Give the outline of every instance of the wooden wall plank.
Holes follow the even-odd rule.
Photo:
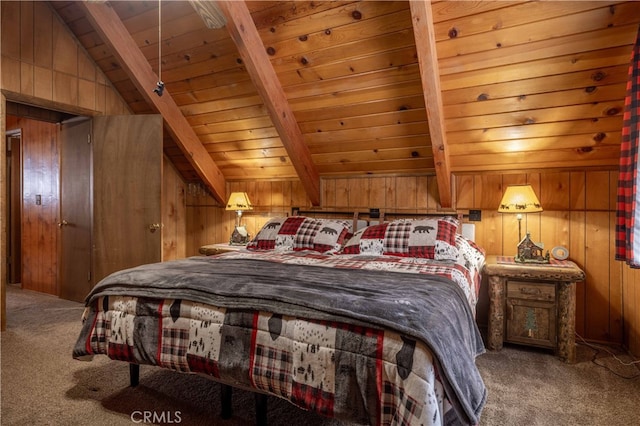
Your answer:
[[[0,29],[2,40],[20,40],[21,33],[20,29],[21,19],[20,9],[21,9],[19,2],[3,2],[2,6],[0,9],[2,23],[3,23]],[[5,43],[7,42],[1,44],[1,54],[3,55],[17,60],[20,59],[20,43]]]
[[[570,238],[569,245],[565,247],[569,249],[569,259],[576,263],[581,269],[586,270],[585,261],[586,263],[586,212],[582,211],[571,211],[569,217],[570,221],[569,224]],[[587,305],[586,284],[582,282],[576,284],[576,332],[582,336],[586,336],[586,317]]]
[[[42,99],[48,101],[53,100],[53,73],[51,69],[35,66],[34,69],[34,84],[33,95],[35,98]]]
[[[53,101],[61,104],[74,105],[79,105],[77,77],[65,73],[53,71]]]
[[[418,196],[416,209],[421,210],[432,210],[432,211],[441,209],[439,193],[439,187],[437,183],[438,177],[432,174],[431,176],[417,177],[418,181],[416,190]],[[451,204],[448,209],[452,208]],[[453,192],[453,188],[449,190]],[[453,194],[449,197],[454,197]]]
[[[512,256],[516,254],[517,238],[510,239],[510,244],[505,236],[506,229],[511,230],[508,232],[513,232],[517,233],[517,224],[509,224],[513,226],[504,226],[503,219],[504,215],[497,212],[497,209],[482,210],[482,226],[476,227],[476,240],[486,252],[488,254],[498,254]]]
[[[186,233],[186,218],[185,187],[178,173],[167,157],[163,156],[163,170],[162,174],[163,178],[162,191],[162,259],[164,261],[184,258],[186,254],[185,238],[183,237]]]
[[[53,26],[54,16],[49,6],[43,2],[34,2],[34,22],[39,23],[34,26],[34,59],[37,66],[48,69],[53,69]]]
[[[481,175],[476,177],[474,188],[474,198],[476,201],[478,207],[482,209],[497,210],[507,185],[515,182],[511,179],[512,175],[506,175],[507,180],[503,181],[503,177],[499,175]]]
[[[569,211],[563,210],[565,211],[554,211],[544,212],[544,219],[541,228],[538,241],[543,242],[545,250],[551,250],[553,247],[558,246],[568,247],[570,240],[570,230]]]
[[[610,321],[610,303],[609,262],[603,260],[609,258],[609,212],[595,211],[586,211],[586,238],[585,243],[586,251],[585,264],[586,282],[586,293],[587,303],[585,315],[586,319],[586,338],[598,341],[607,341],[611,338]]]
[[[370,181],[367,179],[350,179],[348,188],[349,194],[349,207],[356,210],[367,209],[370,204],[369,202],[370,198]]]
[[[635,354],[640,353],[640,291],[637,290],[637,286],[640,285],[640,270],[630,268],[626,266],[622,266],[622,294],[624,318],[624,329],[627,334],[626,339],[628,347],[631,353]]]
[[[464,209],[468,209],[473,208],[477,205],[475,202],[473,187],[474,177],[473,175],[461,175],[456,178],[455,194],[456,194],[455,201],[458,208]]]
[[[24,62],[20,62],[20,92],[27,95],[33,95],[34,89],[34,68],[32,64]]]
[[[21,69],[20,62],[12,58],[6,57],[3,56],[1,62],[2,72],[0,84],[2,85],[2,88],[9,91],[18,92],[21,90],[20,75],[21,77]]]
[[[570,174],[566,172],[559,172],[557,173],[546,173],[541,176],[541,182],[540,193],[538,194],[541,204],[545,210],[569,210],[569,198],[570,184]]]
[[[349,207],[350,203],[349,200],[349,196],[348,179],[335,179],[335,207],[342,206]]]
[[[34,26],[35,24],[33,20],[34,14],[34,6],[33,2],[20,2],[20,57],[21,61],[32,64],[34,60]]]
[[[72,36],[68,27],[57,18],[53,18],[52,37],[52,52],[53,60],[52,67],[54,71],[58,71],[67,74],[76,75],[78,67],[78,47],[77,42]]]
[[[365,208],[377,208],[382,210],[383,212],[386,207],[385,201],[386,189],[386,183],[389,178],[383,177],[373,177],[369,179],[371,183],[370,188],[370,197],[368,206]],[[324,182],[328,179],[323,179]]]
[[[571,172],[570,177],[569,208],[572,210],[584,210],[586,207],[586,174],[583,172]]]
[[[588,190],[585,194],[585,204],[587,210],[597,210],[604,211],[609,209],[610,201],[610,183],[609,178],[610,172],[604,171],[598,172],[586,172],[586,178],[585,185]]]
[[[336,179],[324,179],[321,181],[322,189],[322,205],[328,208],[334,208],[336,205]]]
[[[632,270],[633,280],[630,282],[628,296],[625,300],[629,309],[625,310],[625,323],[629,326],[624,329],[630,334],[628,341],[629,348],[633,354],[640,354],[640,289],[637,287],[640,286],[640,270]]]
[[[620,344],[624,342],[623,333],[623,310],[622,277],[622,270],[624,263],[615,260],[615,233],[616,215],[615,211],[609,211],[608,239],[609,243],[608,250],[608,260],[609,278],[608,276],[609,290],[608,302],[609,308],[609,325],[610,335],[608,341]]]
[[[403,177],[401,176],[396,178],[395,188],[396,192],[395,203],[391,204],[399,210],[415,210],[417,206],[417,182],[416,177]]]

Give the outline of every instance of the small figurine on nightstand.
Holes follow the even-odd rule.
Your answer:
[[[530,234],[528,231],[525,237],[518,245],[517,248],[517,254],[514,260],[520,263],[550,263],[550,256],[548,250],[546,254],[547,255],[543,255],[543,247],[542,247],[531,240]]]
[[[236,226],[231,236],[230,241],[230,245],[246,245],[250,241],[250,237],[245,226]]]

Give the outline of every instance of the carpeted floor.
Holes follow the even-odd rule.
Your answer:
[[[152,367],[141,366],[141,385],[134,389],[128,386],[128,365],[99,356],[89,363],[71,359],[71,350],[80,328],[81,304],[8,286],[7,297],[7,330],[1,334],[1,401],[0,424],[5,425],[90,425],[172,424],[193,425],[253,425],[254,410],[252,393],[234,391],[234,418],[225,421],[220,419],[219,385],[203,377],[177,373]],[[609,426],[638,424],[640,416],[640,371],[636,365],[623,365],[601,347],[594,349],[582,344],[578,348],[578,362],[573,365],[564,364],[547,352],[509,346],[500,352],[488,352],[476,360],[490,394],[482,415],[481,425],[604,425]],[[278,398],[269,398],[269,425],[297,426],[336,425],[341,423],[303,412]],[[620,361],[632,361],[630,357],[618,351]]]

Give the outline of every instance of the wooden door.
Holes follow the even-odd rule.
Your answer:
[[[162,165],[162,118],[158,115],[129,115],[125,116],[96,116],[93,121],[93,174],[94,178],[93,279],[94,284],[112,272],[142,264],[161,261],[162,238],[161,221]]]
[[[82,301],[92,287],[91,264],[91,230],[92,226],[91,215],[92,189],[91,181],[92,169],[91,118],[69,120],[61,124],[60,135],[60,212],[58,224],[60,231],[59,296],[65,299]]]
[[[22,182],[21,231],[22,265],[21,274],[22,288],[35,291],[58,295],[59,247],[57,224],[60,210],[59,199],[60,188],[59,179],[59,126],[54,123],[20,117],[17,122],[22,132]]]

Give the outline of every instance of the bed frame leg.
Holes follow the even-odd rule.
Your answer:
[[[260,393],[255,393],[255,400],[256,422],[256,426],[267,426],[267,395]]]
[[[233,416],[232,401],[232,387],[228,385],[221,384],[221,419],[229,419]]]
[[[139,364],[135,364],[131,363],[129,364],[130,380],[130,387],[134,387],[138,386],[139,382],[139,378],[140,368]]]

